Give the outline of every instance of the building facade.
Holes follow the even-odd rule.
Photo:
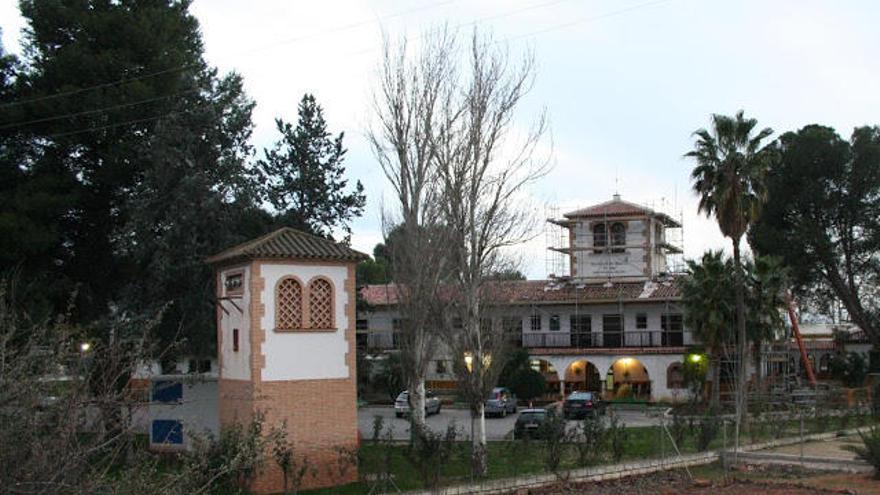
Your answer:
[[[216,269],[217,326],[219,365],[219,421],[221,429],[237,423],[245,423],[262,414],[264,431],[284,425],[297,459],[305,459],[317,469],[307,474],[302,489],[343,484],[357,479],[356,465],[341,470],[338,463],[346,461],[340,449],[354,449],[358,443],[355,351],[355,264],[365,256],[342,245],[289,228],[283,228],[250,242],[229,249],[209,259]],[[257,474],[250,487],[254,492],[271,493],[285,491],[281,469],[270,460]]]
[[[515,344],[528,350],[534,366],[563,394],[575,390],[593,390],[610,397],[629,397],[648,400],[674,400],[685,395],[681,366],[688,347],[697,344],[683,323],[679,292],[668,263],[669,256],[682,251],[668,241],[668,230],[680,228],[680,224],[668,216],[646,207],[624,201],[616,195],[611,201],[565,214],[562,218],[549,221],[567,230],[567,245],[550,247],[568,257],[570,276],[540,280],[491,282],[487,287],[495,323],[518,335]],[[358,314],[358,342],[362,349],[393,349],[396,345],[395,335],[398,318],[394,285],[363,287],[360,293],[371,310]],[[428,375],[429,388],[453,388],[449,355],[440,351]]]

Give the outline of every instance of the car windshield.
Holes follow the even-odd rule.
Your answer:
[[[569,396],[569,400],[591,400],[592,398],[592,394],[588,393],[574,393]]]
[[[404,391],[405,392],[401,392],[397,398],[397,400],[408,400],[408,392]]]

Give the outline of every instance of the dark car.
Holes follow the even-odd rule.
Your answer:
[[[513,435],[515,440],[527,437],[533,438],[539,436],[542,431],[541,427],[546,421],[548,413],[545,409],[523,409],[520,413],[515,423]]]
[[[488,416],[495,416],[504,417],[509,413],[511,414],[516,413],[518,405],[517,397],[508,388],[502,387],[496,387],[491,392],[485,404],[485,414]]]
[[[574,392],[563,402],[563,416],[567,419],[579,419],[589,417],[594,417],[605,414],[606,405],[594,392]]]

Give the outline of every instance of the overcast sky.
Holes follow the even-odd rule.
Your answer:
[[[491,31],[495,38],[507,40],[512,52],[533,48],[538,64],[537,82],[519,114],[524,127],[543,106],[549,111],[552,129],[555,168],[529,191],[537,204],[559,207],[559,212],[608,200],[617,189],[624,199],[683,214],[686,255],[693,257],[710,248],[729,247],[712,221],[698,216],[688,176],[692,164],[681,157],[692,145],[691,132],[708,124],[710,113],[733,113],[740,108],[779,133],[813,123],[828,124],[847,137],[855,126],[880,123],[880,2],[873,1],[535,0],[302,1],[272,0],[196,0],[191,8],[201,23],[208,61],[225,71],[235,70],[243,74],[249,95],[256,101],[254,144],[261,149],[275,140],[274,117],[296,120],[296,104],[305,92],[315,93],[333,132],[346,132],[348,177],[363,182],[369,200],[365,215],[354,224],[353,245],[368,253],[381,238],[380,207],[391,200],[384,179],[362,136],[370,117],[368,100],[375,78],[383,27],[392,36],[415,35],[444,22]],[[17,52],[22,23],[15,0],[0,0],[0,21],[6,50]],[[545,236],[541,234],[522,248],[523,268],[530,278],[545,278]]]

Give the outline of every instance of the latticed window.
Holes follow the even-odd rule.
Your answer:
[[[302,328],[303,319],[302,314],[302,287],[296,279],[290,278],[285,278],[278,284],[276,296],[276,328],[284,330],[297,329]]]
[[[317,329],[328,329],[333,328],[333,317],[332,313],[333,307],[333,289],[331,283],[324,279],[316,279],[309,283],[309,313],[310,327]]]

